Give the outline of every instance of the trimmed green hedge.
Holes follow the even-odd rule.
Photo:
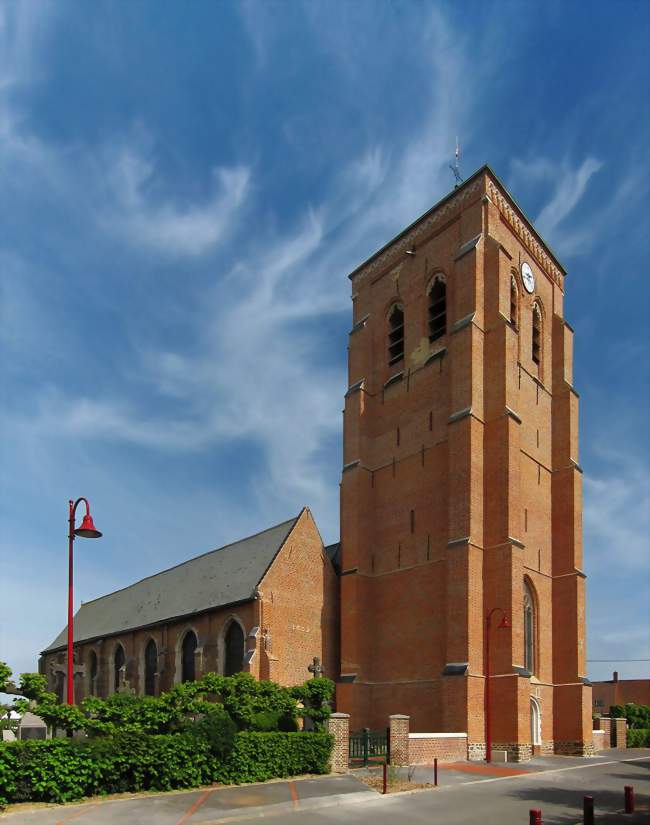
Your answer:
[[[626,742],[628,748],[650,748],[650,729],[628,728]]]
[[[127,733],[111,737],[83,740],[60,739],[6,743],[0,744],[0,806],[9,802],[32,801],[66,802],[89,796],[127,791],[156,790],[191,787],[214,782],[233,783],[251,782],[306,773],[324,773],[328,771],[333,738],[326,733],[241,732],[236,735],[232,749],[224,759],[214,755],[210,743],[189,733],[152,735]]]

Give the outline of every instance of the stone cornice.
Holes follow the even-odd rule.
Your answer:
[[[484,178],[480,174],[475,180],[464,187],[459,188],[458,192],[445,200],[438,208],[434,207],[432,211],[420,220],[379,254],[369,260],[368,264],[356,270],[350,275],[357,284],[373,273],[386,266],[413,246],[416,241],[458,210],[471,196],[483,189],[484,185]]]
[[[498,185],[488,175],[486,187],[488,196],[512,231],[559,287],[563,290],[563,273],[543,247],[542,243],[535,237],[535,233],[530,229],[525,218],[521,217],[518,212]]]

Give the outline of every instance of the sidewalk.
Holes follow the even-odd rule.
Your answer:
[[[8,825],[96,825],[113,825],[116,821],[135,825],[197,825],[208,822],[214,825],[262,815],[275,815],[332,806],[377,794],[360,781],[349,775],[331,775],[320,777],[235,786],[218,786],[201,790],[136,795],[117,798],[97,799],[84,803],[59,806],[17,808],[0,816],[0,823]]]

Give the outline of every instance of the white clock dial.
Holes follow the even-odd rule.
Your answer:
[[[525,288],[528,293],[533,293],[535,288],[535,278],[532,270],[530,266],[527,262],[523,262],[521,266],[521,274],[523,283]]]

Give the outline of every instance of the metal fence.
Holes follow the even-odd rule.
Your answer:
[[[390,737],[388,728],[376,731],[367,728],[351,733],[349,739],[349,760],[351,765],[367,765],[372,762],[379,763],[390,762]]]

